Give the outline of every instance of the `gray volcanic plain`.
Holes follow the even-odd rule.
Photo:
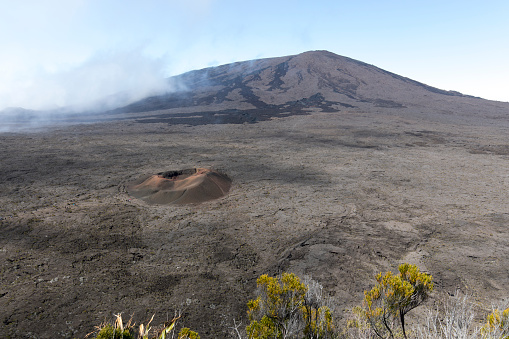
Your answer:
[[[180,85],[178,92],[151,97],[112,111],[67,117],[66,124],[34,132],[0,133],[0,337],[58,338],[83,337],[116,313],[146,324],[155,313],[153,326],[172,318],[175,309],[183,309],[183,324],[199,332],[202,338],[225,338],[235,318],[246,324],[246,302],[255,295],[257,276],[287,271],[315,278],[335,299],[339,318],[363,299],[363,291],[373,285],[375,273],[395,269],[399,263],[410,262],[433,275],[436,290],[451,293],[460,288],[486,309],[509,295],[509,103],[490,101],[436,88],[330,52],[316,51],[287,57],[253,60],[190,72],[170,79]],[[214,169],[233,180],[227,196],[198,204],[181,205],[149,204],[128,194],[128,184],[150,174],[196,168]]]

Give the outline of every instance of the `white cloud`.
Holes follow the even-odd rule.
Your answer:
[[[72,107],[76,110],[93,109],[97,102],[109,97],[109,106],[121,105],[140,99],[149,95],[171,90],[168,86],[164,74],[164,61],[160,58],[151,58],[144,55],[141,49],[124,51],[104,52],[96,55],[79,65],[52,72],[42,69],[35,72],[27,72],[23,74],[16,72],[5,75],[10,78],[0,84],[0,109],[7,107],[21,107],[29,109],[52,109],[62,107]],[[122,101],[110,100],[115,97]]]

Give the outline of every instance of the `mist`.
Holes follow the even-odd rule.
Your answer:
[[[14,75],[9,79],[4,79],[0,89],[0,130],[12,129],[14,123],[18,127],[35,127],[51,121],[57,117],[84,112],[99,112],[123,106],[148,96],[171,92],[179,89],[177,84],[168,82],[166,71],[166,64],[163,58],[152,58],[143,54],[140,49],[123,51],[105,52],[97,54],[78,65],[63,67],[53,71],[40,68],[30,73]]]

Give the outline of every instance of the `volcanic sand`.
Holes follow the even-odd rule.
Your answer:
[[[486,308],[509,295],[509,230],[509,162],[508,127],[505,119],[449,122],[455,117],[447,115],[444,123],[431,117],[440,111],[415,112],[380,108],[375,113],[355,110],[276,119],[255,124],[178,126],[159,123],[141,125],[130,120],[62,128],[42,133],[1,134],[0,245],[0,337],[82,337],[117,312],[145,325],[154,313],[153,326],[172,318],[175,308],[183,309],[182,324],[198,331],[202,338],[226,337],[234,318],[246,324],[246,301],[254,297],[257,276],[285,270],[310,275],[335,297],[338,314],[361,302],[364,290],[372,286],[376,272],[395,269],[400,262],[414,263],[433,275],[436,291],[453,293],[458,287]],[[233,180],[229,195],[197,205],[152,205],[129,195],[128,185],[145,173],[161,173],[171,168],[219,168]]]

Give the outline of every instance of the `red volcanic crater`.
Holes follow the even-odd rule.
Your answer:
[[[224,174],[205,168],[195,168],[182,170],[162,172],[155,175],[146,176],[131,184],[127,188],[129,194],[150,204],[188,204],[199,203],[215,199],[222,197],[228,193],[231,186],[231,179]]]

